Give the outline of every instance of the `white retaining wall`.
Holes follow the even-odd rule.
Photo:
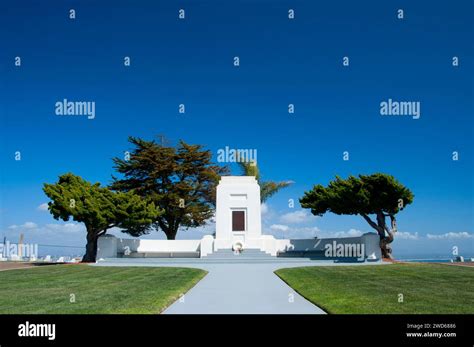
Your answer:
[[[276,239],[276,252],[297,251],[324,251],[327,244],[333,245],[335,241],[336,244],[349,245],[358,245],[356,244],[364,245],[364,254],[366,258],[373,259],[381,259],[381,251],[379,245],[380,240],[378,235],[374,233],[367,233],[358,237],[337,238],[311,239]]]
[[[112,235],[99,236],[97,258],[110,258],[117,257],[118,254],[123,254],[124,252],[143,253],[164,253],[197,252],[201,252],[201,244],[205,238],[206,245],[210,242],[206,237],[202,240],[152,240],[130,239],[117,238]],[[207,249],[203,252],[207,254]]]
[[[151,240],[129,239],[116,238],[114,235],[106,235],[99,238],[98,243],[98,248],[97,259],[104,258],[112,258],[127,251],[139,253],[175,253],[174,257],[179,257],[179,252],[200,252],[200,256],[203,257],[222,247],[215,247],[219,240],[215,240],[211,235],[206,235],[200,240]],[[327,244],[356,244],[363,244],[364,248],[365,258],[372,260],[377,260],[381,259],[381,254],[378,235],[374,233],[368,233],[358,237],[340,238],[310,239],[276,239],[270,235],[263,235],[257,239],[246,239],[245,244],[245,248],[252,249],[259,249],[271,255],[276,256],[279,252],[296,251],[324,251]]]

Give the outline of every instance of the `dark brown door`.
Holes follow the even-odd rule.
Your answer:
[[[232,230],[235,231],[245,231],[245,211],[232,211]]]

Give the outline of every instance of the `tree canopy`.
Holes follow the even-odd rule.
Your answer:
[[[97,238],[105,234],[107,230],[113,227],[118,227],[134,236],[138,236],[147,232],[150,223],[161,213],[154,204],[131,192],[114,192],[98,183],[93,184],[71,173],[60,175],[58,182],[53,184],[44,184],[43,192],[52,200],[48,203],[50,213],[56,219],[66,221],[71,219],[85,225],[87,232],[87,239],[86,252],[82,261],[95,261],[97,250]]]
[[[163,231],[169,239],[174,239],[180,227],[188,228],[202,226],[214,214],[216,187],[222,174],[227,173],[227,168],[213,165],[211,152],[203,149],[202,145],[190,145],[181,140],[176,148],[165,146],[154,141],[148,141],[130,136],[129,141],[134,147],[127,158],[113,158],[114,167],[117,172],[122,175],[122,178],[113,177],[111,189],[118,191],[127,192],[131,191],[154,202],[154,204],[162,209],[163,213],[155,218],[152,223],[154,227]]]
[[[361,215],[368,223],[372,227],[378,232],[381,240],[381,246],[384,257],[390,258],[391,250],[387,245],[393,241],[394,233],[397,232],[395,215],[400,211],[413,202],[414,196],[412,192],[393,177],[393,176],[381,173],[377,173],[370,175],[359,175],[358,177],[350,176],[346,179],[343,179],[338,176],[325,187],[321,184],[315,185],[311,191],[306,192],[300,201],[302,207],[311,209],[312,214],[321,216],[327,212],[331,212],[340,215]],[[385,217],[389,217],[391,221],[391,228],[388,228],[385,222]],[[376,216],[376,223],[370,217],[371,213]]]

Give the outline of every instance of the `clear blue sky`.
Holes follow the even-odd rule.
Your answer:
[[[14,239],[18,230],[9,226],[33,222],[41,229],[49,223],[56,223],[48,213],[37,209],[46,199],[41,189],[43,183],[56,181],[58,175],[70,171],[92,181],[109,182],[113,172],[111,159],[129,149],[126,138],[130,135],[151,139],[157,134],[165,134],[173,143],[180,139],[204,145],[215,153],[221,147],[258,149],[258,162],[265,179],[292,180],[296,183],[270,200],[268,205],[277,215],[268,225],[285,224],[277,217],[300,209],[298,204],[292,211],[287,205],[288,198],[297,199],[315,183],[326,184],[336,175],[383,172],[392,174],[415,193],[414,203],[399,215],[399,230],[422,236],[467,233],[472,235],[474,230],[473,121],[473,1],[444,2],[422,1],[376,1],[321,3],[306,1],[234,1],[223,4],[219,1],[115,1],[108,4],[90,1],[2,1],[0,5],[0,76],[1,234]],[[326,216],[313,220],[308,217],[306,226],[329,232],[370,229],[360,217]],[[421,101],[421,119],[414,120],[407,116],[384,117],[379,114],[379,103],[390,98],[401,101]],[[56,116],[54,103],[65,98],[74,101],[96,101],[96,118]],[[458,239],[453,240],[473,251],[473,237]],[[186,20],[178,20],[178,8],[186,9]],[[287,19],[288,8],[295,9],[296,20]],[[123,67],[123,56],[131,56],[131,67]],[[288,103],[295,104],[296,114],[287,114]],[[68,19],[69,8],[76,9],[76,20]],[[233,67],[233,56],[240,56],[241,67]],[[405,20],[397,20],[398,8],[404,9]],[[350,161],[342,161],[342,151],[350,151]],[[459,151],[460,161],[451,161],[452,151]],[[180,103],[186,104],[186,114],[177,114]],[[350,67],[342,67],[343,56],[350,57]],[[460,66],[452,67],[452,56],[459,56]],[[21,68],[13,66],[16,55],[22,58]],[[14,151],[21,151],[22,161],[14,161]],[[65,235],[58,243],[71,243]],[[296,230],[302,226],[288,225]]]

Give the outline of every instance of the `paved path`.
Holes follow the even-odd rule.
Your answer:
[[[285,261],[254,263],[206,263],[198,259],[186,261],[154,260],[149,259],[141,260],[110,259],[93,266],[166,266],[200,268],[209,272],[196,286],[165,310],[164,314],[326,314],[323,310],[309,302],[297,293],[277,276],[273,272],[279,268],[322,265],[337,265],[331,262],[283,262]]]
[[[264,264],[228,264],[226,265],[216,265],[211,269],[206,277],[202,280],[184,296],[184,300],[178,300],[166,310],[165,314],[201,313],[222,314],[311,314],[324,314],[325,312],[302,297],[298,294],[277,276],[273,272],[275,267]]]

